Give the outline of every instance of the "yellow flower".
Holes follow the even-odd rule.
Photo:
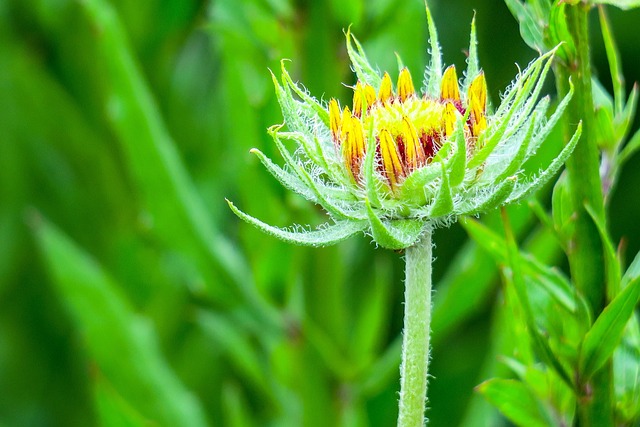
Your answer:
[[[242,212],[230,203],[231,208],[239,217],[284,240],[309,245],[324,245],[334,243],[361,231],[370,234],[380,246],[395,249],[405,248],[414,243],[427,228],[451,223],[460,215],[475,214],[526,198],[556,173],[572,151],[580,135],[580,127],[556,159],[537,175],[527,177],[522,168],[523,163],[535,154],[561,116],[573,92],[560,101],[554,113],[547,117],[549,98],[538,99],[555,50],[538,58],[517,76],[513,84],[506,90],[498,107],[490,112],[485,76],[478,64],[474,22],[472,28],[467,71],[460,81],[454,66],[443,69],[435,26],[427,9],[432,58],[425,72],[425,86],[417,91],[407,67],[400,69],[395,87],[389,73],[379,74],[369,63],[359,42],[347,31],[347,49],[357,78],[351,106],[341,106],[335,98],[326,103],[318,101],[292,80],[286,69],[282,66],[282,81],[274,80],[285,123],[271,128],[270,132],[287,165],[282,169],[258,150],[252,150],[281,184],[324,207],[335,223],[314,231],[290,231],[268,225]],[[292,153],[285,146],[284,139],[292,140],[299,147]]]
[[[479,73],[472,82],[464,100],[460,98],[460,91],[455,66],[450,66],[445,72],[441,81],[440,96],[435,98],[417,95],[409,71],[406,67],[400,71],[395,93],[393,89],[390,75],[385,73],[377,93],[371,85],[358,81],[354,89],[352,113],[347,106],[341,110],[336,99],[329,100],[328,109],[331,133],[335,144],[341,152],[350,175],[358,184],[363,185],[361,173],[366,150],[365,142],[367,134],[376,139],[375,148],[380,158],[378,170],[386,179],[386,183],[393,193],[407,175],[431,162],[443,143],[453,135],[459,115],[467,117],[464,126],[464,132],[468,147],[472,152],[475,148],[478,136],[486,127],[486,85],[483,73]]]

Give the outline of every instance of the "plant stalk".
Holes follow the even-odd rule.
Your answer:
[[[425,423],[425,407],[427,392],[429,354],[430,350],[431,293],[432,239],[432,230],[428,229],[416,244],[406,250],[405,308],[401,371],[401,383],[398,424],[399,427],[422,427]]]
[[[566,163],[575,228],[571,234],[567,253],[573,282],[577,289],[589,302],[594,318],[604,309],[606,302],[604,259],[601,239],[594,223],[584,206],[589,205],[598,217],[604,218],[605,212],[602,185],[599,172],[599,151],[594,138],[596,127],[592,92],[588,29],[588,16],[590,5],[581,3],[573,6],[566,6],[566,18],[568,28],[573,40],[567,41],[576,48],[566,63],[558,63],[556,69],[557,85],[560,96],[564,96],[569,90],[569,78],[574,83],[575,91],[571,104],[567,110],[567,121],[571,126],[583,120],[583,134],[572,155]],[[577,378],[579,396],[577,401],[576,418],[576,426],[613,426],[612,393],[612,365],[608,363],[588,381]],[[568,137],[571,131],[566,129]]]

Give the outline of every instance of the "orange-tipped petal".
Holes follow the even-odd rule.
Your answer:
[[[359,81],[358,81],[354,90],[353,103],[353,114],[359,117],[366,113],[371,105],[375,102],[376,98],[375,89],[371,86],[367,84],[363,84]]]
[[[418,167],[424,165],[426,161],[426,157],[420,141],[415,127],[405,115],[401,127],[402,132],[401,134],[404,142],[405,150],[405,164],[407,168],[407,172],[411,172]]]
[[[472,131],[472,135],[477,137],[481,132],[485,130],[487,126],[486,119],[485,115],[481,115],[478,119],[477,117],[472,124],[471,131]]]
[[[454,131],[457,118],[457,110],[453,103],[447,102],[445,105],[445,109],[443,113],[443,125],[444,135],[448,136],[452,135]]]
[[[404,173],[398,149],[394,139],[391,134],[387,129],[382,129],[379,135],[380,153],[382,160],[382,164],[383,170],[389,182],[391,189],[394,190],[398,183],[400,178]]]
[[[407,68],[406,67],[401,70],[399,75],[397,88],[398,96],[403,103],[406,99],[415,94],[415,90],[413,84],[411,76]]]
[[[342,149],[345,163],[350,174],[354,180],[358,181],[359,177],[361,163],[365,153],[365,145],[363,128],[360,120],[357,117],[353,116],[348,119],[348,130],[345,135],[344,143]]]
[[[487,96],[487,92],[486,81],[483,73],[481,72],[472,82],[469,88],[468,94],[469,100],[469,106],[472,110],[472,114],[484,115],[486,110]]]
[[[350,129],[351,123],[350,119],[351,117],[351,112],[348,107],[345,107],[342,113],[342,115],[340,121],[340,135],[339,142],[343,142],[345,140],[346,134]]]
[[[445,71],[442,79],[441,86],[441,99],[446,100],[451,100],[460,101],[460,94],[457,77],[455,66],[451,64]]]
[[[335,142],[339,140],[341,121],[341,114],[338,103],[335,99],[330,99],[328,107],[329,113],[330,129]]]
[[[472,82],[469,88],[469,108],[471,112],[472,134],[477,137],[486,127],[486,115],[487,93],[486,81],[483,73],[480,73]]]
[[[385,72],[382,79],[378,94],[378,100],[383,104],[387,102],[391,99],[393,95],[392,82],[389,74]]]

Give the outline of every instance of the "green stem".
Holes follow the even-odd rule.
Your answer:
[[[573,38],[567,43],[576,47],[566,62],[557,64],[556,73],[558,90],[561,96],[569,91],[568,82],[570,78],[575,86],[575,93],[571,104],[567,110],[567,122],[573,125],[583,120],[583,135],[574,152],[566,164],[571,196],[571,202],[575,227],[570,236],[567,253],[573,282],[578,290],[589,301],[594,318],[604,309],[606,302],[603,247],[596,227],[584,206],[589,205],[599,217],[604,217],[605,213],[602,186],[599,171],[599,151],[594,137],[595,129],[594,107],[592,94],[588,28],[588,15],[590,7],[586,3],[566,7],[567,26]],[[609,362],[587,382],[577,377],[579,392],[576,411],[576,426],[613,426],[611,366]]]
[[[430,346],[429,342],[431,311],[431,275],[432,253],[431,229],[429,229],[418,243],[406,250],[405,308],[401,372],[401,384],[398,427],[424,427],[424,416],[427,391],[427,381]]]

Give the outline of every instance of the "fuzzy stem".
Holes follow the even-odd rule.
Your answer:
[[[398,427],[422,427],[426,421],[424,415],[427,390],[427,381],[430,346],[429,341],[431,313],[431,277],[432,249],[431,230],[429,229],[417,243],[406,250],[405,308],[401,372],[401,382]]]

